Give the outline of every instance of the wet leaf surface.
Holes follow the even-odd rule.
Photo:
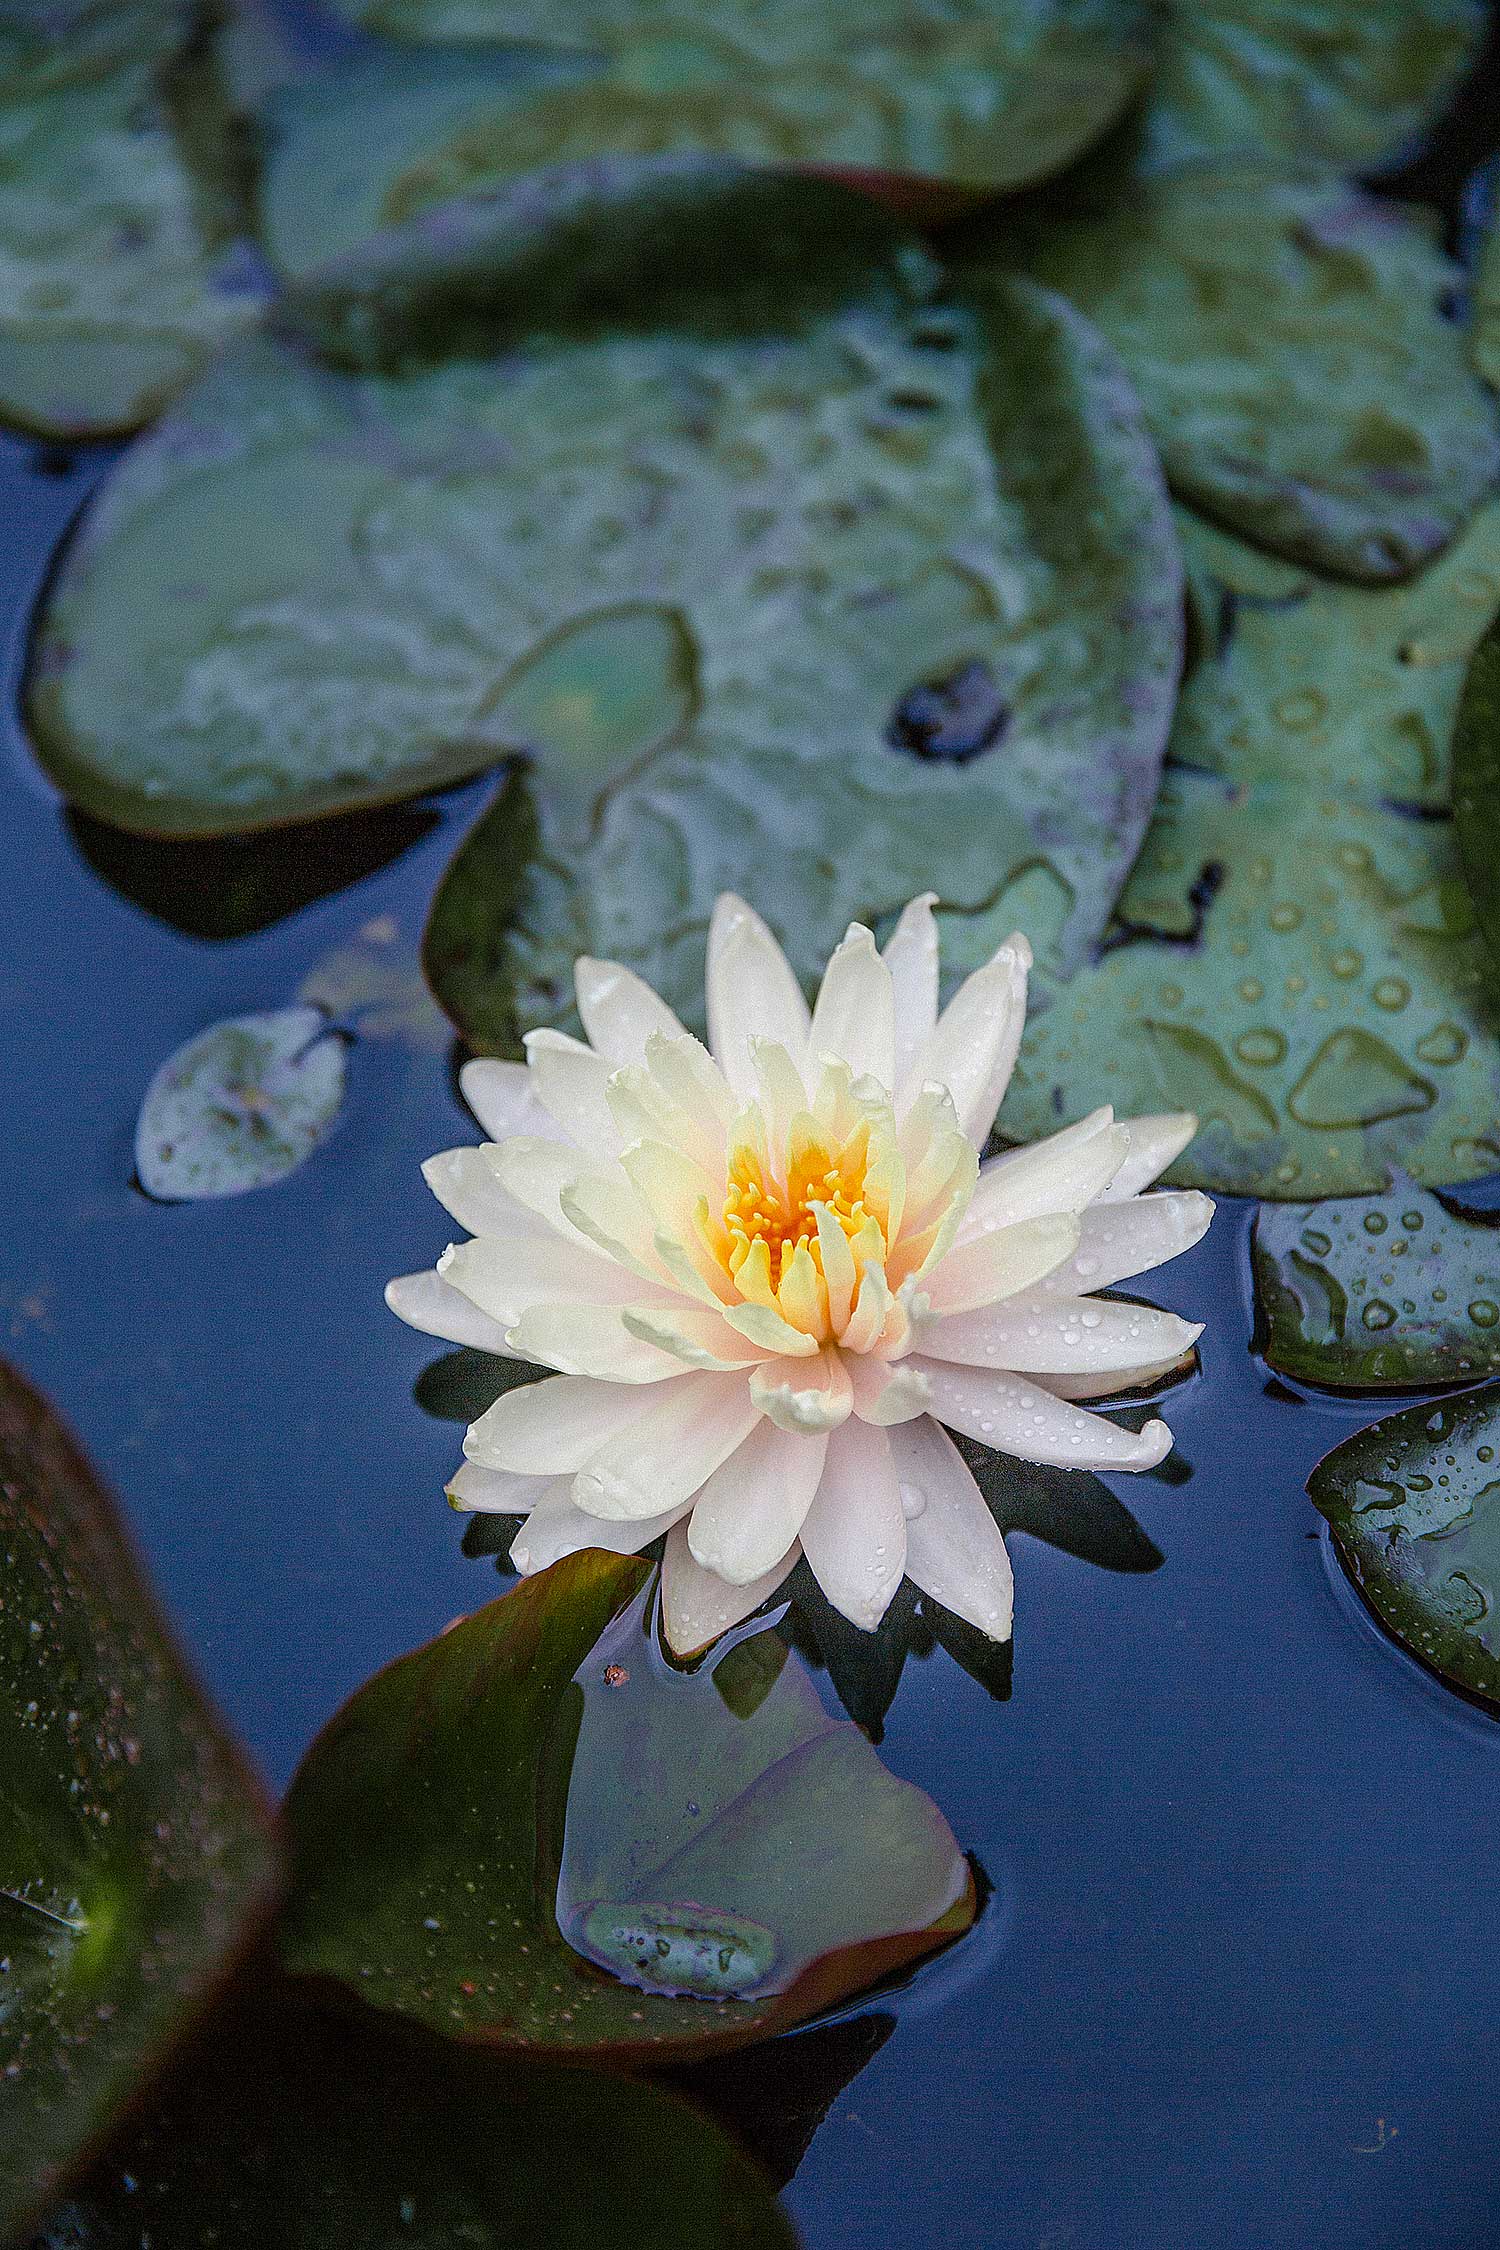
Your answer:
[[[1172,1176],[1233,1192],[1295,1200],[1382,1190],[1396,1166],[1426,1185],[1480,1178],[1500,1164],[1500,1066],[1492,978],[1461,875],[1449,812],[1449,743],[1466,661],[1500,598],[1500,513],[1491,507],[1410,587],[1376,591],[1324,584],[1184,517],[1182,531],[1191,559],[1195,657],[1177,715],[1162,799],[1100,959],[1066,984],[1044,986],[1000,1130],[1026,1140],[1111,1098],[1123,1114],[1180,1107],[1197,1111],[1204,1127]]]
[[[502,10],[474,0],[336,0],[342,11],[372,30],[411,42],[470,42],[469,100],[458,95],[451,58],[429,52],[357,62],[345,81],[351,102],[381,109],[381,133],[371,128],[353,193],[347,167],[352,141],[334,83],[295,104],[287,122],[299,141],[288,164],[309,165],[308,141],[328,151],[315,170],[326,200],[330,159],[361,223],[373,208],[389,218],[494,178],[598,156],[704,152],[758,165],[811,165],[997,189],[1044,177],[1069,163],[1117,118],[1139,88],[1149,62],[1146,9],[1131,0],[878,0],[852,11],[833,0],[767,0],[748,10],[729,0],[682,0],[646,7],[605,0],[564,7],[555,0],[514,0]],[[522,72],[498,42],[517,43]]]
[[[1500,1369],[1500,1214],[1466,1213],[1449,1200],[1401,1182],[1383,1196],[1261,1207],[1251,1243],[1261,1351],[1273,1369],[1296,1380],[1338,1390],[1429,1389],[1471,1383]]]
[[[149,1085],[138,1119],[135,1148],[137,1176],[148,1194],[165,1202],[220,1197],[274,1184],[304,1162],[333,1127],[343,1098],[347,1043],[320,1006],[303,1006],[227,1019],[196,1035],[163,1064]]]
[[[113,1504],[40,1397],[0,1364],[0,1839],[0,2079],[5,2085],[5,2131],[0,2137],[0,2238],[8,2239],[98,2136],[198,2008],[269,1903],[274,1859],[258,1790],[183,1669],[117,1527]]]
[[[976,1909],[972,1880],[949,1830],[928,1798],[888,1774],[856,1728],[831,1721],[776,1635],[741,1640],[690,1676],[670,1670],[640,1620],[648,1566],[590,1550],[523,1584],[369,1682],[314,1744],[288,1798],[294,1888],[283,1936],[284,1959],[298,1975],[340,1980],[373,2005],[493,2046],[666,2059],[740,2044],[808,2018],[920,1959],[967,1927]]]
[[[1319,1463],[1308,1483],[1309,1495],[1330,1524],[1340,1559],[1377,1616],[1408,1650],[1454,1685],[1500,1708],[1500,1521],[1500,1385],[1490,1384],[1435,1407],[1420,1404],[1384,1419],[1335,1448]]]
[[[1488,948],[1492,975],[1500,971],[1500,857],[1496,851],[1497,818],[1500,814],[1500,626],[1493,626],[1473,652],[1457,712],[1453,741],[1453,813],[1458,852],[1478,926]]]
[[[794,2237],[761,2176],[726,2133],[664,2090],[576,2067],[485,2056],[410,2028],[330,2013],[273,1981],[221,2010],[164,2094],[118,2141],[36,2239],[34,2250],[199,2250],[508,2250],[520,2243],[553,2250],[599,2243],[626,2250],[793,2250]]]
[[[10,0],[0,11],[0,120],[7,156],[0,188],[0,417],[46,436],[66,438],[126,432],[151,419],[227,338],[255,319],[259,297],[247,261],[234,246],[234,152],[227,114],[216,109],[213,65],[192,7],[168,0],[69,0],[49,9]]]
[[[1326,177],[1239,164],[1182,169],[1101,189],[1075,216],[1037,215],[1017,242],[1014,221],[990,222],[984,237],[989,261],[1018,263],[1037,280],[1064,293],[1103,328],[1136,385],[1178,495],[1245,537],[1340,576],[1377,581],[1405,576],[1429,560],[1467,520],[1495,480],[1500,454],[1494,402],[1466,366],[1464,333],[1443,313],[1461,274],[1436,245],[1432,223]]]

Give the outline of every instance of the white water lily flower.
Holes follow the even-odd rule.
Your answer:
[[[1132,1433],[1080,1404],[1150,1380],[1182,1363],[1201,1330],[1171,1314],[1088,1294],[1162,1264],[1202,1236],[1213,1208],[1201,1193],[1142,1193],[1192,1137],[1190,1116],[1116,1121],[1107,1108],[1037,1144],[979,1163],[1021,1041],[1030,948],[1015,935],[938,1010],[938,939],[931,894],[907,907],[884,951],[856,924],[833,954],[812,1010],[763,920],[732,895],[718,901],[708,938],[706,1048],[628,968],[583,958],[575,979],[586,1043],[547,1029],[528,1035],[526,1064],[471,1061],[461,1085],[492,1142],[435,1156],[423,1169],[433,1192],[473,1238],[386,1291],[392,1310],[424,1332],[559,1371],[506,1393],[470,1427],[450,1495],[460,1508],[525,1515],[510,1556],[526,1575],[589,1545],[628,1554],[666,1533],[662,1605],[670,1645],[689,1655],[759,1607],[804,1555],[829,1601],[858,1627],[875,1628],[903,1577],[998,1641],[1009,1634],[1013,1581],[1001,1534],[948,1430],[1029,1462],[1118,1471],[1153,1467],[1173,1442],[1160,1420]]]

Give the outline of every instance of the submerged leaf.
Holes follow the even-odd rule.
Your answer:
[[[1436,1407],[1424,1403],[1397,1413],[1344,1441],[1317,1465],[1307,1487],[1313,1502],[1329,1522],[1342,1562],[1378,1617],[1408,1650],[1455,1685],[1500,1708],[1500,1470],[1500,1384],[1491,1384]]]
[[[972,1879],[944,1820],[925,1795],[887,1773],[857,1728],[828,1719],[795,1659],[770,1665],[733,1647],[690,1676],[671,1671],[642,1622],[644,1563],[588,1550],[523,1584],[369,1682],[314,1744],[287,1801],[295,1880],[282,1946],[295,1973],[342,1980],[375,2005],[493,2046],[668,2057],[760,2038],[841,2001],[931,1952],[969,1926],[976,1908]]]
[[[1430,1389],[1466,1383],[1500,1370],[1500,1213],[1464,1212],[1449,1201],[1402,1182],[1380,1197],[1261,1207],[1251,1244],[1261,1348],[1271,1367],[1295,1380],[1346,1390]]]
[[[135,1141],[137,1177],[148,1194],[167,1201],[221,1197],[272,1184],[302,1164],[332,1128],[344,1095],[346,1043],[319,1006],[302,1006],[224,1020],[189,1040],[155,1073],[142,1104]]]
[[[1448,745],[1466,658],[1500,600],[1500,509],[1491,506],[1417,582],[1381,592],[1322,584],[1185,518],[1198,651],[1180,702],[1161,802],[1100,959],[1066,983],[1043,986],[999,1125],[1008,1138],[1030,1139],[1110,1098],[1123,1115],[1182,1107],[1200,1115],[1203,1129],[1171,1174],[1183,1182],[1280,1199],[1380,1190],[1396,1166],[1427,1184],[1475,1178],[1500,1168],[1500,1060],[1493,981],[1461,877],[1449,817]]]
[[[1244,536],[1337,574],[1372,581],[1409,575],[1453,537],[1494,483],[1500,460],[1495,404],[1466,367],[1463,335],[1443,311],[1460,277],[1423,220],[1325,176],[1242,165],[1187,168],[1108,187],[1074,216],[1039,215],[1019,237],[1011,220],[986,235],[985,260],[1014,264],[1069,296],[1103,328],[1135,382],[1176,492]]]
[[[268,1904],[274,1858],[258,1790],[182,1667],[119,1532],[112,1503],[43,1401],[6,1367],[0,1369],[0,1841],[0,2080],[5,2086],[5,2131],[0,2137],[0,2237],[8,2239],[107,2125],[192,2015]]]

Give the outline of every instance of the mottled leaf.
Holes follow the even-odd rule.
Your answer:
[[[1466,659],[1500,600],[1500,510],[1489,506],[1440,560],[1409,586],[1378,591],[1330,586],[1185,518],[1197,649],[1178,711],[1161,803],[1099,959],[1065,984],[1044,984],[1000,1122],[1003,1134],[1027,1140],[1110,1099],[1123,1112],[1195,1109],[1204,1126],[1172,1176],[1197,1184],[1286,1200],[1382,1189],[1396,1166],[1427,1185],[1475,1178],[1500,1168],[1500,1060],[1493,981],[1461,877],[1449,813],[1449,741]]]
[[[1015,264],[1079,304],[1113,342],[1140,396],[1176,492],[1245,537],[1339,575],[1374,581],[1405,576],[1429,560],[1471,516],[1500,470],[1495,403],[1466,366],[1463,333],[1444,312],[1461,278],[1425,219],[1324,176],[1243,166],[1190,167],[1108,188],[1065,217],[1039,212],[1018,237],[1014,221],[992,223],[985,236],[988,261]]]
[[[1272,1367],[1298,1381],[1344,1390],[1432,1389],[1471,1382],[1500,1370],[1500,1213],[1470,1212],[1404,1181],[1380,1197],[1262,1206],[1251,1241],[1260,1348]]]
[[[138,1120],[135,1149],[137,1176],[149,1195],[168,1201],[221,1197],[272,1184],[304,1162],[332,1127],[343,1099],[346,1043],[318,1006],[299,1007],[227,1019],[196,1035],[163,1064],[149,1085]]]
[[[152,418],[226,339],[255,318],[261,293],[234,242],[236,150],[195,9],[176,0],[64,0],[56,7],[6,0],[0,7],[0,125],[6,157],[0,184],[0,417],[52,438],[125,432]]]
[[[524,1583],[368,1683],[314,1744],[287,1801],[295,1878],[282,1949],[297,1974],[341,1980],[375,2005],[495,2046],[662,2057],[760,2038],[836,2003],[927,1954],[969,1925],[976,1905],[968,1870],[939,1812],[922,1793],[888,1775],[857,1728],[827,1718],[794,1658],[771,1665],[734,1644],[690,1676],[670,1670],[640,1619],[646,1564],[589,1550]]]
[[[1497,822],[1500,818],[1500,626],[1494,624],[1473,652],[1458,708],[1453,738],[1453,812],[1458,851],[1478,926],[1489,948],[1491,975],[1500,970],[1500,854],[1497,850]]]
[[[1340,1559],[1376,1614],[1411,1653],[1462,1689],[1500,1707],[1500,1475],[1495,1466],[1500,1440],[1500,1385],[1490,1384],[1437,1406],[1416,1405],[1376,1423],[1339,1445],[1319,1463],[1308,1483],[1309,1496],[1330,1524]]]
[[[0,2237],[7,2240],[97,2138],[213,1987],[269,1901],[274,1858],[258,1790],[183,1668],[120,1533],[112,1502],[41,1399],[0,1364],[0,2062],[6,2128],[0,2135]]]
[[[336,0],[342,11],[373,30],[411,42],[466,43],[521,43],[525,78],[507,95],[504,58],[480,52],[467,104],[440,100],[441,59],[419,52],[406,71],[412,99],[386,127],[387,148],[372,130],[357,187],[342,170],[358,212],[375,205],[398,213],[477,183],[593,156],[705,152],[759,165],[830,167],[994,190],[1043,177],[1067,165],[1117,118],[1140,86],[1149,58],[1141,0],[869,0],[853,11],[833,0],[763,0],[751,10],[731,0],[583,0],[583,5],[538,0]],[[334,79],[291,113],[294,132],[322,139],[335,163],[352,145],[334,114],[347,84],[351,102],[377,102],[401,74],[400,64],[375,58]]]

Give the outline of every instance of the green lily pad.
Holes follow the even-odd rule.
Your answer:
[[[231,335],[255,320],[261,294],[234,243],[236,147],[196,9],[175,0],[64,0],[56,7],[6,0],[0,7],[0,125],[7,155],[0,183],[0,417],[50,438],[122,434],[151,419]]]
[[[1492,626],[1474,651],[1460,699],[1453,737],[1453,812],[1458,851],[1479,928],[1489,948],[1492,970],[1500,970],[1500,868],[1495,847],[1497,814],[1500,810],[1500,626]]]
[[[221,1197],[272,1184],[300,1166],[332,1128],[344,1096],[346,1041],[318,1005],[227,1019],[196,1035],[163,1064],[149,1085],[138,1119],[135,1148],[137,1177],[148,1195],[167,1201]]]
[[[368,1683],[318,1739],[294,1782],[286,1808],[295,1879],[281,1944],[295,1974],[342,1981],[368,2001],[454,2035],[503,2047],[661,2059],[764,2037],[861,1991],[959,1935],[975,1915],[974,1885],[949,1829],[927,1797],[889,1774],[856,1727],[830,1720],[777,1635],[742,1640],[690,1676],[670,1671],[641,1620],[646,1564],[589,1550],[524,1583]]]
[[[481,2054],[410,2028],[336,2014],[274,1984],[221,2010],[171,2083],[36,2237],[32,2250],[187,2250],[413,2250],[573,2250],[592,2242],[620,2250],[795,2250],[795,2239],[761,2175],[730,2137],[680,2099],[619,2074]]]
[[[1296,1380],[1340,1390],[1432,1389],[1468,1383],[1500,1370],[1500,1213],[1469,1212],[1408,1182],[1378,1197],[1261,1207],[1252,1238],[1252,1259],[1258,1306],[1258,1344],[1271,1367]]]
[[[987,254],[1070,296],[1112,341],[1138,391],[1176,493],[1244,537],[1343,577],[1376,581],[1409,575],[1447,543],[1485,497],[1500,469],[1500,434],[1493,400],[1466,365],[1464,335],[1441,309],[1461,279],[1425,220],[1326,176],[1243,165],[1191,166],[1106,190],[1080,212],[991,229]]]
[[[343,14],[405,42],[462,42],[474,74],[468,109],[443,103],[439,59],[419,53],[409,69],[410,99],[384,148],[373,133],[354,201],[403,211],[478,184],[600,155],[643,157],[694,151],[767,166],[803,165],[945,183],[991,192],[1057,172],[1102,135],[1138,92],[1149,64],[1146,8],[1133,0],[871,0],[854,12],[832,0],[763,0],[751,11],[730,0],[682,0],[643,7],[638,0],[588,0],[584,6],[521,0],[336,0]],[[350,145],[333,113],[347,84],[351,101],[376,103],[401,66],[377,57],[329,80],[292,112],[292,130],[341,155]],[[508,47],[520,49],[517,92],[504,88]]]
[[[1420,1404],[1388,1417],[1340,1444],[1319,1463],[1307,1484],[1310,1496],[1331,1527],[1340,1559],[1378,1617],[1408,1650],[1454,1685],[1500,1708],[1500,1430],[1500,1385],[1490,1384],[1439,1405]]]
[[[1361,172],[1397,161],[1436,122],[1481,49],[1486,19],[1484,0],[1165,0],[1157,66],[1146,123],[1146,145],[1162,161],[1205,152],[1272,153]]]
[[[258,1789],[184,1670],[122,1538],[111,1501],[44,1402],[11,1370],[0,1364],[0,1832],[5,1842],[0,1877],[0,2074],[7,2126],[0,2138],[0,2238],[9,2240],[105,2128],[204,2000],[268,1905],[275,1861]]]
[[[1500,213],[1492,208],[1487,226],[1479,243],[1473,280],[1471,356],[1479,372],[1494,389],[1500,390]]]
[[[1066,983],[1046,980],[999,1123],[1005,1136],[1028,1140],[1111,1099],[1124,1115],[1178,1107],[1197,1111],[1204,1127],[1171,1176],[1181,1181],[1285,1201],[1382,1190],[1396,1167],[1426,1185],[1472,1179],[1500,1169],[1500,1051],[1494,982],[1462,880],[1450,822],[1448,746],[1467,657],[1500,600],[1500,510],[1491,505],[1417,581],[1382,591],[1331,586],[1185,518],[1196,650],[1178,711],[1160,805],[1099,959]]]

